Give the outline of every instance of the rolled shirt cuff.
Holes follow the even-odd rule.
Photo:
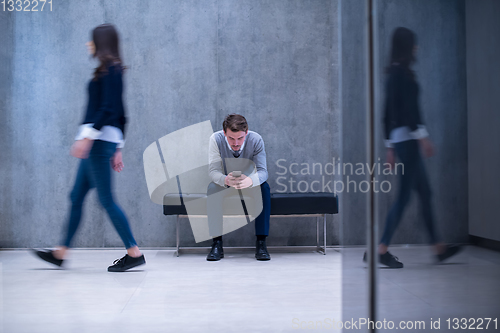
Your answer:
[[[226,175],[222,175],[216,183],[220,186],[223,187],[227,188],[229,187],[225,184],[225,180],[227,176]]]
[[[392,148],[394,147],[393,143],[389,140],[384,140],[385,146],[387,148]]]
[[[80,134],[81,137],[86,138],[93,140],[95,140],[99,138],[101,136],[102,132],[92,127],[87,127],[83,128],[81,133]]]
[[[423,125],[418,125],[418,127],[416,130],[409,133],[412,138],[415,139],[421,139],[429,136],[425,126]]]
[[[126,140],[121,140],[117,145],[117,149],[122,149],[124,147],[125,141]]]
[[[252,180],[253,184],[252,183],[252,187],[255,187],[260,185],[260,179],[259,181],[258,173],[254,173],[249,176]]]

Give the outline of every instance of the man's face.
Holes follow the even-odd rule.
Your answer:
[[[233,151],[238,151],[241,147],[247,135],[248,131],[242,131],[234,132],[229,129],[228,130],[224,132],[229,144],[231,147]]]

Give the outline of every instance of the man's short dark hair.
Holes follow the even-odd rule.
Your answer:
[[[244,116],[237,114],[230,114],[225,117],[225,118],[223,122],[223,129],[226,133],[228,129],[232,131],[233,132],[237,132],[242,131],[247,132],[248,128],[248,125],[246,120]]]

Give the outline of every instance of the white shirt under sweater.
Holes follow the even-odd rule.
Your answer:
[[[385,147],[392,148],[394,143],[402,142],[414,139],[416,140],[421,139],[429,135],[424,125],[418,125],[418,129],[412,132],[408,126],[403,126],[395,128],[390,132],[390,139],[385,141]]]
[[[100,140],[115,143],[117,143],[117,148],[123,148],[125,142],[122,131],[118,128],[113,126],[106,125],[102,127],[100,131],[93,128],[94,123],[87,123],[79,126],[79,130],[74,140],[81,140],[85,138],[88,138],[92,140]]]

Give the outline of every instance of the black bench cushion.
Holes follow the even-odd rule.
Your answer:
[[[334,193],[324,192],[326,193],[275,193],[271,194],[271,215],[316,214],[338,214],[338,200]],[[164,199],[164,215],[188,215],[184,205],[176,205],[168,204],[173,201],[166,195]],[[194,200],[207,196],[203,194],[190,194]],[[189,199],[184,195],[183,200]]]
[[[275,193],[271,195],[271,215],[314,214],[338,214],[338,206],[337,197],[332,193],[326,192],[324,193]]]

